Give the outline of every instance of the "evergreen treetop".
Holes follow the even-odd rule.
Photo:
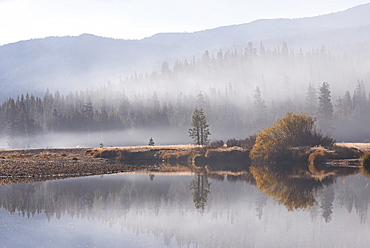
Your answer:
[[[198,109],[199,108],[195,108],[195,109],[192,116],[192,122],[191,124],[193,128],[189,129],[189,137],[190,137],[195,141],[197,145],[205,145],[209,143],[208,135],[212,135],[211,134],[209,130],[209,124],[207,123],[207,119],[202,108]]]

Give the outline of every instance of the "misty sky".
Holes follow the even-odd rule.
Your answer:
[[[40,38],[51,36],[79,35],[83,33],[89,33],[106,37],[129,39],[139,39],[151,36],[160,32],[190,32],[230,25],[250,22],[254,20],[268,18],[295,18],[313,16],[345,10],[352,7],[369,2],[369,0],[329,0],[325,1],[319,0],[277,0],[206,0],[202,1],[190,0],[66,0],[0,0],[0,45],[33,38]]]

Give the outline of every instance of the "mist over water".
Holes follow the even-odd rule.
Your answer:
[[[58,148],[79,147],[83,148],[100,147],[102,143],[103,147],[135,146],[147,146],[150,138],[153,138],[156,146],[165,145],[192,144],[195,142],[189,137],[188,131],[189,127],[177,128],[166,127],[162,128],[144,128],[121,130],[116,130],[96,132],[87,133],[65,132],[55,133],[39,134],[34,137],[31,146],[28,148]],[[226,134],[221,130],[214,129],[211,134],[212,140],[227,140],[227,139],[241,136],[236,133],[236,130],[233,136],[231,132]],[[6,137],[3,137],[0,141],[0,149],[5,149],[9,148]]]
[[[149,140],[152,136],[156,145],[188,144],[192,143],[192,141],[188,136],[187,129],[182,130],[178,129],[154,128],[155,129],[148,128],[136,129],[107,131],[86,133],[68,132],[39,134],[34,137],[30,148],[58,148],[79,147],[83,148],[94,147],[99,147],[102,143],[104,147],[117,146],[144,146],[148,145]],[[0,148],[4,149],[9,147],[6,138],[2,138],[0,141]]]

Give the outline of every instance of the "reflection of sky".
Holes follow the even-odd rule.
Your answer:
[[[59,220],[52,218],[49,223],[44,215],[37,215],[25,221],[23,217],[18,215],[9,215],[3,209],[0,210],[1,222],[6,222],[5,226],[2,224],[0,237],[1,241],[0,247],[160,247],[164,243],[152,235],[143,235],[145,238],[138,238],[137,234],[121,228],[117,226],[106,226],[92,219],[82,218],[75,218],[65,215]]]
[[[266,198],[255,187],[241,181],[233,183],[208,179],[211,184],[210,192],[204,214],[195,209],[189,185],[194,176],[155,176],[154,181],[150,182],[148,175],[139,175],[131,174],[77,179],[72,180],[111,180],[126,182],[125,187],[131,187],[133,194],[136,186],[140,185],[147,188],[139,192],[151,193],[148,198],[132,201],[129,209],[122,209],[122,202],[130,200],[110,196],[104,201],[99,198],[94,198],[94,204],[92,210],[86,210],[72,217],[68,214],[62,214],[59,220],[53,216],[49,222],[44,213],[28,218],[18,214],[10,214],[4,209],[0,209],[0,234],[1,246],[6,247],[138,247],[175,247],[179,245],[194,247],[248,247],[252,246],[261,247],[366,247],[370,243],[369,228],[368,223],[361,223],[359,215],[353,207],[351,212],[339,205],[335,199],[331,221],[326,223],[321,216],[321,210],[317,208],[310,211],[302,211],[288,212],[283,205],[279,205],[271,199],[267,199],[265,207],[262,203],[262,217],[258,217],[257,202]],[[358,180],[364,181],[363,177],[348,178],[349,186],[354,187],[359,185]],[[333,187],[337,190],[343,190],[343,181],[338,181]],[[63,180],[66,184],[73,181]],[[54,182],[46,182],[49,186]],[[154,192],[161,192],[158,196]]]

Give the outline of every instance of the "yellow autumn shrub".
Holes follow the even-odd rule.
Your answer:
[[[268,126],[258,133],[255,144],[250,153],[250,158],[254,160],[267,161],[274,161],[286,151],[288,147],[306,146],[325,145],[331,145],[335,142],[333,139],[318,132],[315,126],[315,118],[308,114],[302,113],[287,112],[284,117],[276,121],[270,126]]]

